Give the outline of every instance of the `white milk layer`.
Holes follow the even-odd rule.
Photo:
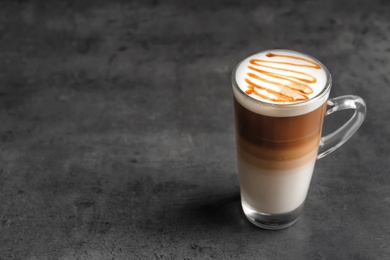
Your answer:
[[[331,85],[331,80],[330,75],[325,66],[315,59],[308,55],[293,51],[275,49],[277,50],[269,50],[254,54],[241,62],[237,67],[233,76],[234,84],[238,86],[233,88],[233,92],[238,102],[246,108],[256,113],[271,116],[294,116],[307,113],[321,106],[328,99],[329,91],[324,94],[324,89]],[[298,96],[302,97],[295,100],[288,100],[288,98],[295,98]]]
[[[316,152],[313,152],[312,159],[297,167],[281,170],[277,170],[265,169],[250,163],[244,158],[239,156],[238,162],[241,193],[242,198],[247,205],[254,210],[259,212],[271,214],[279,214],[291,212],[304,203],[310,184],[316,160]],[[290,163],[295,164],[291,160]],[[280,162],[282,164],[287,162]]]

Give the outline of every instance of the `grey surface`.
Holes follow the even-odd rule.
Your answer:
[[[214,1],[154,1],[2,1],[0,5],[0,259],[294,259],[390,259],[390,125],[388,121],[390,113],[390,6],[388,1]],[[326,64],[332,73],[334,82],[331,96],[354,94],[364,97],[368,105],[368,113],[365,123],[349,142],[334,153],[318,161],[304,212],[299,222],[289,229],[275,232],[257,229],[245,220],[240,208],[238,182],[236,166],[230,74],[237,62],[249,54],[267,48],[287,48],[311,54]],[[335,115],[325,123],[329,131],[340,125],[349,115]]]

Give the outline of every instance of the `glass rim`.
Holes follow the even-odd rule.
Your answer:
[[[317,59],[308,54],[292,50],[284,49],[265,49],[267,50],[260,51],[252,54],[248,56],[243,59],[237,64],[232,72],[231,80],[233,85],[240,94],[245,97],[248,101],[270,107],[293,108],[310,104],[319,100],[329,93],[331,88],[332,82],[332,78],[330,73],[326,66],[321,62]],[[309,99],[302,101],[290,103],[272,103],[259,100],[252,97],[245,93],[239,86],[236,80],[236,73],[239,66],[248,58],[256,54],[266,52],[271,52],[274,51],[282,51],[293,52],[298,53],[312,59],[320,65],[324,69],[326,76],[326,81],[325,86],[322,91],[315,96]]]

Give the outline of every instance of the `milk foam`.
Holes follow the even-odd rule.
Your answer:
[[[307,113],[321,106],[328,98],[331,82],[330,75],[325,66],[313,58],[307,55],[298,52],[286,50],[268,50],[253,55],[242,61],[237,67],[233,76],[233,93],[239,103],[253,112],[265,115],[282,117],[287,116],[294,116]],[[279,98],[279,92],[282,99],[286,97],[298,97],[297,100],[290,100],[274,101]],[[300,91],[294,88],[305,88]]]

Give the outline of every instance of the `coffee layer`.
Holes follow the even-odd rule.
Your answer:
[[[280,161],[297,159],[306,155],[317,149],[319,144],[323,119],[326,109],[326,104],[307,114],[293,117],[273,117],[257,114],[245,108],[235,98],[234,102],[235,106],[236,124],[237,148],[249,154],[255,158],[271,161]]]
[[[250,147],[243,145],[242,139],[237,141],[237,152],[239,160],[245,161],[246,163],[265,170],[271,170],[268,172],[266,171],[262,174],[272,174],[276,173],[272,170],[286,170],[299,167],[299,166],[304,164],[316,157],[318,148],[318,142],[313,142],[309,145],[299,147],[295,149],[291,149],[287,151],[274,150],[268,149],[263,149],[250,145]]]

